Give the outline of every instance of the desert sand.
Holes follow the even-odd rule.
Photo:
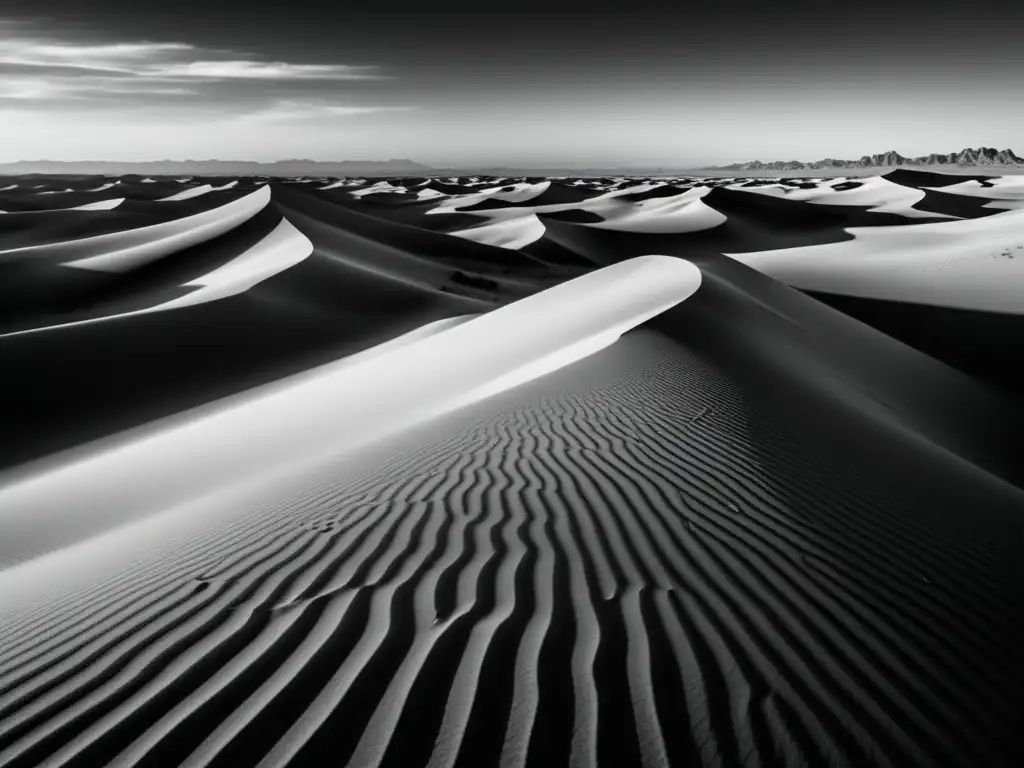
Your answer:
[[[1024,763],[1019,714],[1024,710],[1024,467],[1020,464],[1024,383],[1013,371],[1024,359],[1024,188],[1017,177],[969,179],[903,169],[868,177],[442,177],[340,178],[0,177],[0,349],[4,390],[0,460],[0,765],[674,766],[679,765],[1012,766]]]

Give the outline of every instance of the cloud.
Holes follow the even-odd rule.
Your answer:
[[[358,80],[387,78],[374,66],[330,65],[322,64],[293,64],[285,62],[269,62],[249,60],[199,60],[153,66],[146,75],[156,77],[174,78],[280,80]]]
[[[103,77],[70,77],[47,70],[45,74],[5,73],[0,66],[0,102],[6,100],[28,102],[56,101],[63,102],[91,102],[97,100],[113,100],[140,97],[154,98],[185,97],[197,97],[203,95],[200,89],[183,84],[146,82],[140,82],[130,79]]]
[[[81,71],[87,74],[100,73],[150,79],[190,79],[321,80],[384,79],[377,66],[337,64],[304,64],[262,60],[256,55],[216,49],[205,49],[187,43],[167,42],[143,42],[98,44],[82,42],[63,42],[28,36],[0,40],[0,67],[42,67]]]
[[[191,99],[197,112],[231,108],[235,113],[287,114],[289,108],[279,106],[284,95],[293,99],[292,112],[312,115],[314,108],[299,109],[302,98],[350,81],[391,79],[378,66],[331,63],[300,63],[267,59],[251,52],[216,49],[179,42],[131,41],[99,42],[55,37],[53,32],[41,33],[36,27],[0,20],[0,107],[51,111],[64,105],[76,109],[91,104],[97,107],[128,102],[138,108],[181,107]],[[320,116],[339,116],[378,111],[380,107],[318,106]]]
[[[157,156],[246,154],[267,159],[313,147],[330,156],[344,140],[350,142],[365,133],[375,135],[379,126],[410,107],[385,103],[394,78],[380,67],[326,60],[300,60],[264,55],[252,50],[227,50],[190,43],[104,39],[82,30],[6,23],[0,18],[0,131],[7,141],[0,151],[51,157],[121,157],[138,159]]]
[[[405,112],[416,108],[411,106],[377,105],[358,105],[315,102],[282,99],[275,102],[259,110],[237,117],[249,121],[301,121],[316,120],[321,121],[332,118],[393,112]]]
[[[0,65],[13,65],[43,67],[62,67],[73,69],[129,75],[141,75],[149,62],[177,55],[191,55],[196,51],[192,45],[181,43],[155,43],[151,42],[106,44],[66,43],[38,38],[24,37],[0,40]]]

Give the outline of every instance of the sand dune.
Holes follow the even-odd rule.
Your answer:
[[[1016,210],[1024,208],[1024,199],[1018,200],[994,200],[983,205],[986,208],[1000,210]]]
[[[1019,289],[1024,252],[1024,228],[1019,209],[1001,213],[990,209],[985,217],[965,221],[922,224],[911,227],[849,228],[854,240],[745,253],[731,252],[733,257],[780,280],[810,292],[819,299],[986,382],[1012,393],[1024,393],[1024,379],[1021,374],[1024,358],[1019,339],[1024,331],[1024,295]]]
[[[219,208],[179,220],[123,232],[46,245],[0,250],[0,262],[30,258],[37,262],[43,260],[63,266],[89,270],[122,272],[152,261],[189,245],[203,242],[222,234],[259,211],[269,202],[270,194],[262,189]]]
[[[5,379],[8,407],[3,407],[5,428],[19,439],[0,442],[0,466],[36,458],[166,416],[359,351],[433,320],[494,308],[497,297],[479,299],[444,289],[453,269],[439,264],[421,281],[365,268],[345,257],[346,238],[331,227],[312,229],[303,220],[289,218],[316,245],[313,255],[236,296],[162,312],[136,314],[99,323],[54,325],[84,316],[80,311],[68,317],[29,317],[27,327],[49,326],[49,332],[4,338],[4,365],[19,370],[19,377]],[[174,288],[236,257],[281,222],[280,212],[264,211],[230,234],[123,276],[75,270],[61,271],[104,280],[103,299],[83,317],[106,317],[166,301],[196,289]],[[67,395],[68,381],[76,382],[74,398]]]
[[[569,276],[523,253],[426,230],[398,220],[388,220],[390,207],[374,208],[372,215],[363,208],[354,208],[319,199],[319,194],[314,195],[292,188],[277,190],[280,207],[294,220],[293,214],[307,215],[338,228],[341,236],[349,240],[351,253],[385,250],[391,254],[384,263],[388,263],[397,257],[417,274],[446,272],[450,279],[456,270],[465,275],[474,273],[491,282],[479,284],[489,286],[501,294],[503,300],[519,298]],[[469,291],[468,295],[487,300],[495,294]],[[445,287],[451,290],[467,288],[463,279],[463,286],[450,285]]]
[[[117,207],[53,211],[98,203],[110,178],[21,180],[0,199],[0,341],[4,370],[0,452],[0,765],[667,766],[671,765],[1018,766],[1024,759],[1018,727],[1024,704],[1024,657],[1016,650],[1024,621],[1024,470],[1019,462],[1024,390],[1008,373],[1024,358],[1019,264],[1024,256],[1024,212],[985,207],[1016,202],[1014,181],[897,171],[875,179],[535,178],[507,177],[119,179]]]
[[[971,221],[923,224],[912,227],[882,227],[853,229],[853,241],[801,248],[729,255],[783,281],[801,288],[842,294],[1003,312],[1024,313],[1024,292],[1020,288],[1024,273],[1024,214],[1014,211]]]
[[[936,189],[944,192],[972,197],[981,197],[991,199],[1008,199],[1012,200],[1024,198],[1024,181],[1013,177],[1007,177],[986,182],[985,187],[978,180],[970,180],[951,185],[940,187],[926,187],[926,189]]]
[[[404,187],[398,187],[391,185],[388,181],[383,181],[352,192],[351,194],[358,197],[365,195],[381,193],[385,192],[394,193],[405,192]],[[331,188],[330,185],[325,188]]]
[[[438,213],[459,212],[466,208],[471,208],[489,202],[499,203],[505,205],[523,203],[536,200],[542,196],[548,189],[552,182],[544,181],[539,183],[521,182],[498,187],[490,186],[478,192],[471,192],[451,197],[443,204],[433,211]]]
[[[522,217],[504,220],[467,229],[457,230],[448,233],[454,236],[490,245],[512,249],[520,249],[544,236],[545,229],[544,225],[534,213]]]
[[[421,189],[417,194],[417,197],[421,200],[428,200],[446,196],[444,195],[446,194],[436,189],[429,188],[425,189]]]
[[[19,511],[18,519],[8,516],[4,519],[34,542],[42,535],[27,533],[33,518],[51,528],[71,499],[110,516],[149,514],[210,490],[287,464],[307,462],[342,449],[350,450],[371,439],[492,395],[570,363],[613,342],[628,329],[684,299],[699,287],[700,271],[683,260],[652,256],[605,268],[398,349],[366,352],[322,371],[311,371],[302,382],[234,407],[0,489],[0,507]],[[265,262],[283,247],[291,261],[289,238],[299,234],[285,223],[271,237],[275,241],[255,257],[243,257],[204,279],[197,294],[219,298],[249,281],[266,276]],[[322,428],[326,420],[342,427],[344,437]],[[129,474],[138,493],[127,494],[123,482]],[[364,401],[372,395],[380,410],[368,412]],[[422,366],[429,359],[436,374],[428,376]],[[346,391],[344,400],[333,400],[331,392]],[[172,306],[188,305],[190,296]]]
[[[83,203],[79,205],[60,207],[30,208],[20,211],[22,213],[47,213],[57,211],[84,210],[113,210],[122,204],[126,198],[112,198]]]
[[[111,210],[117,207],[124,202],[125,198],[113,198],[84,204],[67,209],[68,210]]]
[[[706,205],[696,196],[688,198],[686,193],[673,198],[661,198],[643,201],[630,211],[617,211],[600,223],[588,223],[583,226],[631,232],[662,233],[681,233],[694,232],[713,228],[725,222],[727,217]]]
[[[642,193],[667,186],[659,184],[615,190],[593,196],[583,196],[570,202],[546,202],[551,199],[542,193],[519,202],[515,206],[499,204],[498,194],[487,195],[493,205],[482,207],[479,201],[470,206],[464,206],[455,201],[449,201],[434,208],[428,212],[434,214],[468,212],[495,222],[508,221],[530,215],[542,215],[546,216],[584,213],[596,222],[588,219],[581,222],[607,229],[635,232],[666,233],[679,233],[697,231],[716,226],[724,221],[724,217],[700,204],[692,205],[711,190],[706,187],[696,187],[664,197],[646,198]],[[563,195],[555,195],[554,199],[564,199]]]
[[[576,204],[600,195],[599,191],[569,186],[555,181],[549,180],[534,184],[516,184],[503,188],[486,198],[471,205],[459,204],[460,210],[473,212],[515,207],[528,207],[532,209],[555,205]]]
[[[213,191],[213,187],[208,184],[201,184],[198,186],[191,186],[165,198],[160,198],[161,202],[172,203],[179,200],[189,200],[192,198],[197,198]]]
[[[265,238],[236,258],[209,273],[184,284],[197,290],[178,299],[156,306],[153,310],[164,310],[223,298],[240,293],[307,258],[313,252],[313,244],[285,219]]]
[[[104,314],[97,317],[0,334],[0,339],[35,333],[42,333],[84,324],[104,322],[146,313],[182,308],[237,295],[280,272],[293,266],[309,256],[313,249],[313,244],[285,219],[272,232],[238,257],[208,273],[182,284],[182,288],[191,290],[173,299],[130,311]]]
[[[758,416],[776,459],[769,471],[750,442],[751,419],[734,384],[656,335],[630,336],[583,366],[397,448],[379,468],[342,468],[315,492],[270,502],[233,529],[209,530],[184,558],[181,543],[130,563],[112,589],[97,581],[66,617],[84,631],[42,634],[38,615],[20,618],[18,636],[49,638],[49,643],[4,648],[10,702],[35,701],[8,723],[5,760],[107,753],[124,765],[146,757],[190,764],[315,761],[327,753],[342,764],[490,762],[656,764],[788,754],[819,764],[870,759],[893,762],[1000,763],[1013,698],[1001,698],[985,681],[1020,674],[993,661],[1009,652],[1006,638],[952,627],[996,622],[1011,606],[1008,564],[985,557],[984,538],[930,531],[909,500],[829,476],[826,460],[784,427]],[[147,551],[140,536],[121,536],[119,550]],[[765,705],[749,710],[740,705],[756,690],[765,690]],[[784,492],[771,477],[784,470],[790,483]],[[964,583],[968,563],[981,572]],[[959,675],[967,654],[973,675]]]
[[[808,202],[842,206],[863,206],[875,213],[892,213],[912,218],[956,218],[945,214],[919,210],[913,207],[925,198],[925,191],[896,184],[881,176],[866,178],[860,181],[857,187],[838,191],[832,186],[825,185],[817,186],[807,189],[795,189],[787,188],[782,185],[751,187],[746,190],[760,194],[774,194]]]

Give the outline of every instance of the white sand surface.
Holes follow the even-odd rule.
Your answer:
[[[729,188],[748,193],[768,195],[818,204],[842,206],[864,206],[871,212],[896,214],[912,218],[958,218],[950,215],[914,209],[913,205],[924,199],[925,191],[896,184],[880,176],[864,178],[862,186],[846,190],[837,190],[825,183],[813,188],[805,189],[788,187],[782,184],[750,187],[730,184]]]
[[[593,228],[642,233],[683,233],[701,231],[719,226],[728,219],[725,215],[704,204],[696,190],[673,197],[650,199],[633,204],[624,209],[608,209],[596,204],[587,208],[606,217],[606,221],[599,223],[586,223],[582,225]]]
[[[353,191],[351,194],[357,197],[361,197],[365,195],[381,193],[399,193],[407,191],[402,187],[393,185],[386,181],[382,181],[365,188]]]
[[[299,263],[312,254],[314,245],[289,222],[285,219],[264,238],[234,259],[207,274],[183,284],[197,289],[172,301],[157,305],[145,311],[159,311],[188,306],[224,298],[242,293],[257,284]]]
[[[925,188],[944,193],[997,200],[1011,200],[1024,199],[1024,176],[1005,176],[988,180],[994,186],[983,186],[979,181],[969,180],[948,186],[938,187],[927,187]]]
[[[255,215],[267,205],[270,199],[270,191],[265,187],[217,208],[175,220],[129,230],[49,244],[22,247],[0,251],[0,262],[27,259],[51,261],[72,268],[112,272],[124,272],[155,260],[189,246],[205,242],[227,232]]]
[[[158,199],[159,202],[170,202],[191,199],[211,192],[214,188],[208,184],[204,184],[196,187],[190,188],[163,198]]]
[[[110,199],[97,201],[66,209],[67,210],[111,210],[117,207],[124,202],[125,198],[112,198]]]
[[[848,295],[999,312],[1024,313],[1024,209],[976,219],[902,226],[848,228],[854,240],[829,244],[749,253],[734,253],[728,255],[797,288]]]
[[[502,220],[479,226],[450,232],[451,235],[485,244],[512,249],[518,249],[538,240],[543,236],[546,231],[544,225],[535,214],[529,214],[524,216]]]
[[[452,327],[450,321],[439,331],[402,339],[227,400],[197,416],[183,415],[123,442],[0,486],[0,521],[6,531],[18,531],[38,549],[39,533],[50,530],[48,550],[60,548],[232,485],[251,481],[283,468],[305,469],[317,462],[520,385],[587,356],[613,343],[620,335],[690,296],[701,284],[700,270],[687,261],[667,256],[641,256],[598,270]],[[9,581],[11,570],[0,572],[0,581]]]

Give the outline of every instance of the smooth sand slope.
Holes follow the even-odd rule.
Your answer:
[[[122,272],[186,247],[203,242],[224,233],[254,215],[269,202],[269,190],[260,190],[223,207],[174,221],[133,230],[60,243],[0,250],[0,262],[31,259],[33,263],[45,261],[79,269],[107,272]]]
[[[988,198],[959,195],[934,174],[889,174],[873,193],[870,180],[552,179],[491,177],[356,179],[22,179],[4,195],[36,200],[39,183],[83,205],[110,194],[110,182],[126,200],[114,210],[38,211],[0,215],[0,284],[24,286],[0,295],[4,397],[0,419],[0,766],[674,766],[678,765],[1013,766],[1023,764],[1024,596],[1024,473],[1019,460],[1024,414],[1021,397],[949,359],[950,332],[907,316],[898,335],[879,330],[896,312],[864,322],[834,308],[836,294],[801,292],[756,263],[813,270],[824,252],[847,287],[884,272],[912,277],[1020,236],[1018,211],[982,210]],[[1008,302],[1013,292],[959,273],[938,292],[949,303],[990,292]],[[153,259],[131,254],[208,221],[225,221],[224,205],[240,215],[220,233],[200,241],[174,236]],[[927,184],[914,210],[929,205],[964,221],[874,211]],[[925,329],[937,352],[900,341],[914,327]],[[199,184],[227,188],[178,201],[158,202]],[[827,203],[869,185],[857,202]],[[1024,347],[1009,325],[1003,343]],[[714,226],[681,227],[692,215]]]
[[[200,292],[202,285],[187,286],[248,253],[269,253],[260,247],[284,220],[275,205],[216,239],[180,250],[126,273],[102,273],[53,265],[34,276],[47,278],[46,291],[11,267],[35,292],[4,294],[4,367],[20,374],[5,378],[6,401],[0,406],[9,440],[0,441],[0,466],[31,459],[164,416],[364,349],[434,320],[496,307],[497,297],[476,299],[444,289],[455,270],[394,249],[388,253],[428,268],[422,281],[393,269],[364,270],[362,259],[382,255],[372,242],[360,239],[370,252],[353,251],[344,232],[330,225],[311,229],[298,219],[288,222],[314,243],[312,255],[236,295],[161,312],[129,313]],[[20,330],[41,328],[42,332],[15,334]],[[77,322],[106,317],[103,322]]]
[[[853,240],[840,243],[729,255],[778,279],[800,288],[865,297],[919,302],[945,306],[1024,313],[1024,212],[1013,211],[980,219],[960,222],[922,224],[914,227],[877,227],[852,229]]]
[[[1010,392],[1024,393],[1022,341],[1024,328],[1024,210],[1012,210],[978,219],[904,227],[849,228],[852,241],[729,255],[777,279],[807,291],[894,336]]]
[[[760,194],[770,194],[813,203],[842,206],[862,206],[875,213],[891,213],[912,218],[954,218],[950,215],[920,210],[913,207],[926,197],[926,191],[891,182],[883,176],[866,178],[847,188],[836,189],[835,185],[818,184],[806,189],[787,187],[779,185],[746,187],[747,190]]]
[[[543,224],[535,214],[529,214],[520,218],[516,218],[454,231],[449,234],[484,244],[491,245],[517,250],[537,241],[544,235],[545,229]]]
[[[700,271],[688,262],[670,257],[646,256],[607,267],[462,323],[433,326],[276,385],[266,392],[249,393],[197,418],[184,413],[180,419],[150,434],[0,487],[0,509],[12,510],[3,517],[12,534],[0,547],[0,563],[21,560],[23,546],[32,554],[56,545],[81,523],[80,506],[93,510],[84,529],[90,533],[197,498],[216,489],[289,466],[313,463],[340,451],[352,452],[372,440],[482,399],[569,364],[614,342],[621,334],[691,295],[700,285]]]
[[[139,314],[180,308],[237,295],[307,258],[313,252],[313,244],[286,220],[282,220],[275,228],[259,241],[232,260],[182,284],[183,295],[136,309],[123,312],[104,312],[95,317],[50,325],[43,325],[23,330],[0,333],[0,339],[26,334],[52,331],[58,328],[90,323],[98,323]]]

